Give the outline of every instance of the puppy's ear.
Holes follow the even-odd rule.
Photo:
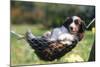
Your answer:
[[[78,34],[79,41],[81,41],[83,39],[85,30],[86,30],[86,26],[84,21],[81,21],[81,23]]]
[[[71,22],[73,21],[71,17],[67,17],[64,22],[63,25],[65,27],[68,29]]]
[[[65,20],[66,23],[70,23],[74,20],[70,17],[67,17]]]
[[[84,21],[82,19],[81,24],[79,29],[79,33],[81,33],[85,32],[86,28],[86,25]]]

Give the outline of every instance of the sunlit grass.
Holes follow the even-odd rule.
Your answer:
[[[17,40],[15,36],[11,34],[11,65],[22,65],[37,64],[47,64],[56,63],[71,62],[75,62],[88,61],[88,59],[91,47],[94,41],[94,33],[93,35],[92,31],[86,31],[85,34],[85,36],[82,41],[78,43],[76,47],[70,52],[68,53],[60,59],[59,60],[55,60],[51,62],[49,60],[48,62],[46,61],[40,60],[34,52],[33,48],[32,50],[31,48],[25,40]],[[28,30],[26,29],[31,29],[33,34],[38,35],[36,36],[40,35],[39,36],[43,34],[44,32],[48,30],[49,29],[45,29],[44,26],[38,25],[12,25],[11,28],[11,30],[13,30],[17,32],[17,33],[26,34],[24,33]]]

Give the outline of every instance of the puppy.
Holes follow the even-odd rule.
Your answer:
[[[49,41],[60,41],[60,43],[65,44],[71,45],[74,40],[80,41],[80,39],[81,41],[84,35],[85,28],[85,24],[81,18],[77,16],[73,16],[71,17],[67,17],[67,18],[64,23],[63,23],[61,27],[55,28],[51,31],[49,31],[45,33],[44,33],[43,37],[47,38]]]

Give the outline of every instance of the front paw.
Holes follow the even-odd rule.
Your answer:
[[[58,39],[60,42],[60,43],[70,45],[72,44],[74,40],[74,36],[70,34],[63,34],[59,36]]]
[[[51,33],[52,32],[48,31],[44,33],[42,37],[46,38],[50,38],[51,34]]]
[[[72,41],[74,40],[74,36],[70,34],[63,34],[59,36],[58,39],[58,40],[62,40],[63,42],[63,40]]]

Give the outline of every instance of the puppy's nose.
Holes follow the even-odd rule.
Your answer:
[[[73,29],[73,27],[70,27],[71,32]]]
[[[70,31],[72,32],[76,32],[76,28],[72,27],[70,27]]]

